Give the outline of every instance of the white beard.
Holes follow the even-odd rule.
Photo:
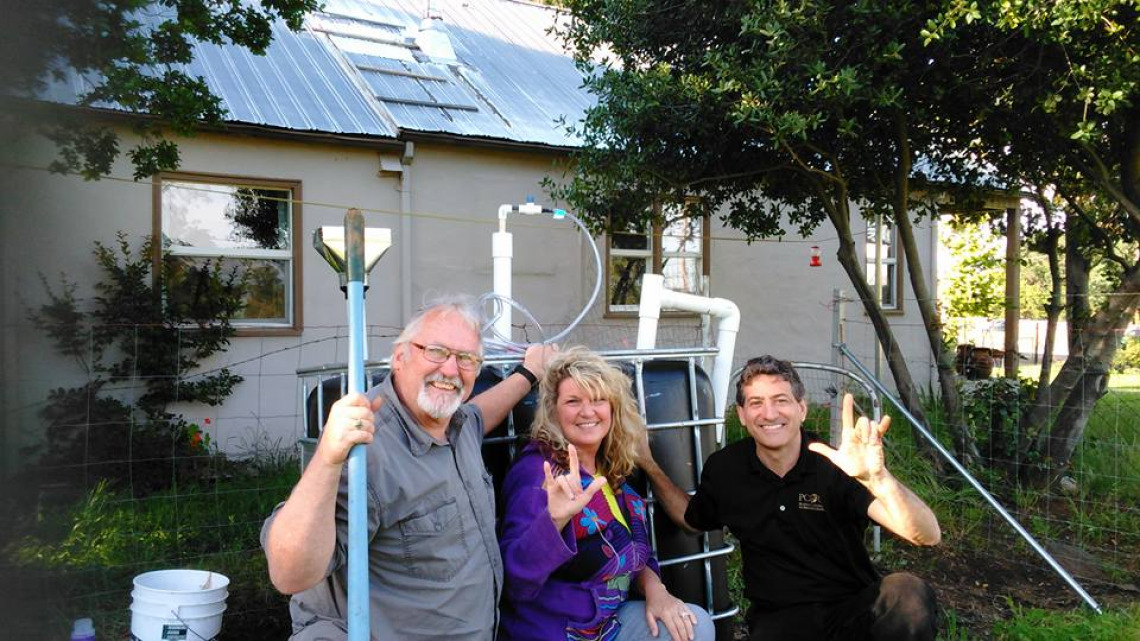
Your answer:
[[[446,419],[451,417],[459,408],[462,403],[464,388],[462,380],[457,377],[449,377],[436,373],[426,377],[417,398],[417,402],[421,410],[434,419]],[[428,386],[434,381],[440,381],[456,385],[456,392],[452,395],[444,395],[443,390],[436,390],[437,394],[433,395]]]

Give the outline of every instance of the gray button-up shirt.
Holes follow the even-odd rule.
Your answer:
[[[492,639],[497,623],[497,606],[502,584],[502,566],[495,534],[495,506],[491,479],[482,462],[483,417],[475,405],[464,404],[449,423],[447,443],[437,443],[418,425],[398,399],[390,377],[367,393],[368,397],[382,396],[386,401],[376,416],[376,434],[367,450],[370,599],[371,633],[372,639],[447,639],[479,641]],[[338,491],[336,545],[327,580],[293,597],[290,606],[296,639],[321,638],[343,626],[346,609],[348,519],[347,515],[347,465]],[[262,540],[276,514],[276,509],[263,526]]]

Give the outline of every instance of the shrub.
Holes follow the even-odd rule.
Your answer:
[[[1036,383],[1028,379],[1014,380],[1003,378],[987,378],[963,384],[962,391],[963,414],[976,441],[980,452],[992,468],[1004,470],[1008,473],[1017,473],[1025,464],[1033,462],[1024,460],[1021,428],[1020,423],[1022,411],[1029,408]]]
[[[43,327],[58,352],[71,358],[87,374],[87,382],[79,387],[51,389],[41,416],[46,422],[44,442],[26,449],[25,455],[39,455],[40,473],[53,481],[84,481],[88,487],[101,480],[147,492],[169,485],[180,472],[193,471],[209,448],[198,427],[166,409],[174,401],[220,404],[243,378],[224,368],[205,375],[191,375],[202,360],[226,347],[234,331],[229,321],[242,307],[244,284],[235,270],[224,271],[219,261],[207,261],[191,277],[197,281],[196,295],[165,302],[163,284],[169,280],[169,260],[154,274],[154,244],[147,238],[134,252],[122,231],[114,248],[96,242],[94,254],[103,277],[87,312],[83,310],[74,285],[62,277],[58,289],[43,281],[50,301],[29,313],[29,319]]]

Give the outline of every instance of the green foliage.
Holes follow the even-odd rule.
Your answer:
[[[947,608],[941,608],[939,613],[940,617],[939,631],[937,637],[938,641],[970,641],[977,638],[969,632],[960,620],[958,614],[955,610]]]
[[[1127,370],[1135,370],[1140,369],[1140,337],[1129,337],[1124,340],[1122,345],[1116,354],[1111,367],[1118,372],[1123,372]]]
[[[1076,639],[1083,641],[1124,641],[1140,638],[1140,604],[1098,614],[1086,608],[1070,611],[1048,611],[1035,608],[1024,608],[1012,603],[1013,616],[1010,620],[998,621],[994,626],[994,638],[999,641],[1068,641]]]
[[[219,125],[225,113],[219,98],[213,95],[204,79],[187,75],[180,68],[193,59],[193,43],[235,44],[261,56],[272,41],[272,25],[279,20],[291,29],[300,29],[305,13],[318,9],[319,0],[275,0],[257,3],[180,0],[176,3],[157,0],[44,0],[23,4],[19,10],[9,11],[0,29],[0,59],[7,61],[0,70],[0,85],[21,95],[35,96],[49,78],[64,79],[70,68],[92,83],[78,103],[84,107],[113,104],[126,111],[150,116],[133,124],[144,141],[129,152],[137,180],[178,166],[178,146],[164,137],[166,130],[178,135],[191,135],[202,125]],[[119,152],[118,137],[111,129],[74,119],[63,121],[48,132],[61,153],[52,166],[53,171],[79,172],[89,180],[106,175]]]
[[[1026,253],[1021,268],[1020,295],[1021,317],[1025,319],[1035,319],[1044,320],[1046,316],[1046,307],[1050,300],[1052,286],[1046,256],[1036,253]]]
[[[978,443],[980,452],[991,467],[1004,470],[1012,474],[1020,473],[1022,466],[1033,463],[1033,452],[1024,453],[1022,443],[1024,439],[1020,425],[1022,414],[1028,406],[1036,388],[1035,382],[1028,379],[1012,380],[1005,378],[987,378],[963,384],[962,392],[964,415]]]
[[[898,172],[912,179],[955,177],[965,184],[979,184],[983,177],[953,139],[972,135],[973,109],[990,108],[992,93],[980,104],[965,103],[959,87],[976,62],[950,44],[923,45],[919,32],[927,20],[939,16],[938,6],[911,2],[734,3],[711,12],[702,1],[675,2],[664,12],[649,0],[616,4],[600,0],[569,0],[572,21],[560,31],[590,73],[586,84],[600,98],[579,129],[585,141],[568,182],[556,192],[596,218],[638,216],[655,197],[680,203],[685,196],[699,195],[703,207],[723,213],[727,223],[752,237],[781,236],[785,219],[807,234],[851,199],[864,205],[864,215],[893,210],[900,198],[914,211],[930,204],[899,191]],[[921,170],[909,171],[917,156],[928,162]],[[595,66],[592,54],[605,57]]]
[[[40,414],[47,424],[44,443],[28,449],[27,454],[41,453],[40,467],[66,479],[106,479],[144,491],[171,483],[173,465],[186,472],[208,448],[199,427],[165,409],[173,402],[222,403],[243,378],[224,368],[204,374],[192,374],[202,360],[226,348],[234,330],[229,320],[242,309],[244,284],[235,271],[224,272],[218,261],[208,261],[190,276],[197,282],[190,295],[164,301],[162,293],[172,274],[185,274],[164,260],[158,275],[152,275],[155,249],[148,238],[134,252],[121,232],[115,249],[96,242],[95,257],[104,278],[95,285],[96,292],[90,312],[81,311],[75,285],[62,279],[57,291],[46,284],[49,301],[28,315],[53,339],[57,351],[81,365],[88,381],[79,387],[52,389]]]
[[[228,638],[282,638],[288,635],[287,597],[277,594],[268,584],[265,558],[259,547],[260,526],[275,504],[284,499],[299,477],[298,460],[275,453],[238,462],[219,457],[209,459],[210,473],[172,489],[158,491],[143,500],[101,481],[72,505],[46,511],[36,503],[4,504],[10,520],[0,544],[0,557],[10,581],[24,581],[25,589],[9,592],[8,631],[14,638],[42,638],[45,629],[67,629],[75,615],[94,616],[100,638],[126,639],[131,616],[126,609],[132,577],[148,570],[193,567],[216,571],[231,579],[223,634]]]
[[[939,299],[950,318],[980,317],[995,317],[1001,315],[1004,309],[1004,256],[996,244],[998,238],[991,229],[980,223],[972,221],[964,221],[953,226],[953,232],[944,235],[942,240],[952,256],[952,267],[946,278],[939,280]]]
[[[1022,80],[1037,85],[1038,92],[1026,105],[1056,118],[1066,126],[1065,133],[1072,140],[1088,142],[1097,140],[1106,133],[1097,123],[1101,118],[1118,115],[1136,95],[1138,77],[1135,69],[1121,69],[1121,65],[1135,67],[1140,61],[1140,52],[1135,49],[1137,8],[1132,0],[1029,0],[1021,2],[980,3],[975,0],[950,0],[943,3],[941,14],[927,22],[921,34],[927,44],[962,37],[981,27],[989,27],[1042,47],[1042,53],[1052,54],[1056,49],[1063,49],[1065,56],[1061,61],[1041,60],[1034,76]],[[1068,72],[1050,77],[1052,64],[1062,63]],[[998,97],[1007,100],[1029,97],[1007,95]],[[1021,90],[1017,83],[1009,83],[1013,91]]]

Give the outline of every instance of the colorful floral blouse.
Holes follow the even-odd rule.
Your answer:
[[[617,608],[628,599],[631,583],[644,567],[660,573],[650,548],[644,500],[627,484],[609,493],[599,491],[560,533],[556,530],[547,510],[546,492],[542,489],[544,457],[537,443],[530,443],[508,473],[503,485],[504,509],[500,531],[500,545],[506,574],[498,639],[505,640],[533,639],[547,641],[554,639],[593,641],[614,639],[618,633]],[[583,488],[593,480],[583,469]]]

